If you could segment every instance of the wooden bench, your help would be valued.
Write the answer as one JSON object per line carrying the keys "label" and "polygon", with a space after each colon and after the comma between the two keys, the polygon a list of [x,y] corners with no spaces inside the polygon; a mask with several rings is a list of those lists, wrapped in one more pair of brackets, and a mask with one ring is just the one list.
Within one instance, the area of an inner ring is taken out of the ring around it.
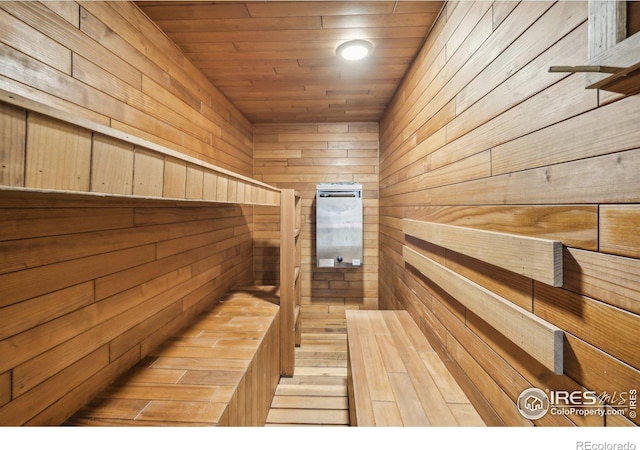
{"label": "wooden bench", "polygon": [[170,338],[67,421],[68,425],[111,426],[244,426],[260,426],[264,424],[280,376],[279,307],[263,294],[260,299],[249,292],[235,291],[184,329]]}
{"label": "wooden bench", "polygon": [[348,389],[351,426],[483,426],[484,422],[415,323],[406,311],[362,311],[348,310],[346,314],[348,349]]}

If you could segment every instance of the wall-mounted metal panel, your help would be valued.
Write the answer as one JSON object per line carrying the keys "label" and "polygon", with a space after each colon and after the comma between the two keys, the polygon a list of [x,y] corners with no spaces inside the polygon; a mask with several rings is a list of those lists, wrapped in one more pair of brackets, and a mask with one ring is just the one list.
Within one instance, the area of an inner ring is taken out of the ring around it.
{"label": "wall-mounted metal panel", "polygon": [[316,206],[316,243],[317,267],[358,267],[362,265],[363,251],[363,218],[362,185],[355,183],[328,183],[317,185]]}

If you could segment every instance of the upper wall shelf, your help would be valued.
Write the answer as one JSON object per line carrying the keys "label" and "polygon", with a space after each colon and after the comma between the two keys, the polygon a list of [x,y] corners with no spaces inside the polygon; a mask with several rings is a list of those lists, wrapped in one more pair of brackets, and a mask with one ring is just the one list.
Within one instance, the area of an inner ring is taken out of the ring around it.
{"label": "upper wall shelf", "polygon": [[93,196],[177,201],[280,206],[280,189],[224,169],[165,147],[33,101],[5,91],[0,90],[0,121],[5,147],[0,154],[0,190],[89,195]]}
{"label": "upper wall shelf", "polygon": [[607,76],[586,86],[587,89],[600,89],[625,95],[634,95],[640,92],[640,62],[625,68],[595,65],[583,66],[553,66],[549,68],[549,72],[554,73],[560,72],[569,73],[606,74]]}

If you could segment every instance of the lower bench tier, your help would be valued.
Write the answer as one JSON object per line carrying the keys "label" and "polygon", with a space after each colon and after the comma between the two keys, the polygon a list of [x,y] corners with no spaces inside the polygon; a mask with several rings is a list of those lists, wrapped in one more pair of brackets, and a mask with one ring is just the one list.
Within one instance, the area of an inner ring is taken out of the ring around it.
{"label": "lower bench tier", "polygon": [[348,373],[347,377],[350,412],[351,426],[485,426],[484,422],[408,313],[404,311],[357,311],[347,310],[346,314],[348,347]]}
{"label": "lower bench tier", "polygon": [[208,312],[202,314],[189,326],[173,336],[69,419],[66,425],[115,426],[264,426],[280,375],[279,340],[279,307],[269,301],[257,298],[247,292],[236,291],[230,294]]}

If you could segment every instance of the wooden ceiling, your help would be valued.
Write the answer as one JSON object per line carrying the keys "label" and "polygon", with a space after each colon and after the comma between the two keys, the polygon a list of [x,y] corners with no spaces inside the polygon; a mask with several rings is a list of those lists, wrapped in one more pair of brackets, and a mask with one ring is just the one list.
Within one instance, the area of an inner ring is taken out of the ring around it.
{"label": "wooden ceiling", "polygon": [[[263,1],[241,2],[165,1],[159,2],[145,1],[135,2],[182,50],[205,75],[254,123],[280,122],[357,121],[378,121],[406,71],[420,49],[444,2],[438,1]],[[374,51],[364,63],[341,62],[334,52],[338,45],[350,39],[365,39],[374,44]]]}

